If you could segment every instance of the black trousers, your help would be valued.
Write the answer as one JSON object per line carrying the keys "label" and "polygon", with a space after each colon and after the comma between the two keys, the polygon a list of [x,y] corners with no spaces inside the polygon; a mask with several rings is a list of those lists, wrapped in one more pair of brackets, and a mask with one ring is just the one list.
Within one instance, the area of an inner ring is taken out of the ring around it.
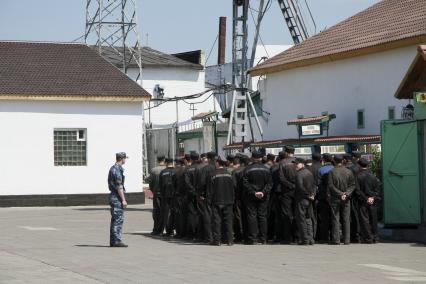
{"label": "black trousers", "polygon": [[294,218],[294,197],[290,194],[284,193],[278,196],[277,205],[278,213],[280,218],[282,229],[280,240],[287,243],[293,242],[294,238],[295,229]]}
{"label": "black trousers", "polygon": [[162,198],[161,215],[162,220],[161,225],[159,229],[159,233],[163,233],[165,228],[167,234],[172,234],[174,229],[173,210],[173,198]]}
{"label": "black trousers", "polygon": [[213,231],[212,234],[214,242],[220,242],[222,238],[222,226],[225,230],[225,240],[228,244],[233,242],[233,205],[212,205],[212,227]]}
{"label": "black trousers", "polygon": [[309,244],[313,242],[313,231],[312,213],[313,213],[312,209],[312,205],[310,201],[305,199],[295,201],[295,220],[298,228],[299,238],[299,242],[306,244]]}
{"label": "black trousers", "polygon": [[196,237],[197,228],[198,224],[198,214],[197,205],[194,197],[189,197],[187,200],[187,220],[186,237],[191,238],[193,238],[192,239]]}
{"label": "black trousers", "polygon": [[212,237],[211,212],[211,206],[208,204],[207,200],[202,200],[198,199],[197,202],[197,207],[199,216],[198,233],[198,237],[203,240],[207,242],[211,242],[212,241]]}
{"label": "black trousers", "polygon": [[154,193],[153,196],[153,208],[152,215],[154,224],[153,227],[153,233],[161,233],[160,231],[163,227],[163,221],[161,209],[161,198],[158,194]]}
{"label": "black trousers", "polygon": [[352,198],[351,201],[351,241],[356,243],[360,241],[360,229],[359,210],[358,201],[356,198]]}
{"label": "black trousers", "polygon": [[267,226],[268,228],[267,218],[268,200],[255,200],[255,197],[250,197],[245,200],[247,214],[247,218],[248,232],[247,241],[250,243],[263,242],[267,242]]}
{"label": "black trousers", "polygon": [[268,202],[268,213],[267,217],[268,221],[268,239],[270,240],[274,240],[276,235],[276,219],[277,221],[276,214],[277,216],[276,204],[277,198],[276,200],[276,195],[271,195]]}
{"label": "black trousers", "polygon": [[331,208],[329,202],[326,200],[322,200],[322,199],[317,201],[317,231],[316,235],[319,242],[323,242],[327,243],[330,241],[331,223]]}
{"label": "black trousers", "polygon": [[359,204],[359,216],[361,232],[362,241],[369,242],[374,241],[378,241],[378,231],[377,222],[378,224],[377,208],[375,204],[371,205],[366,203]]}
{"label": "black trousers", "polygon": [[233,228],[235,241],[240,242],[244,240],[243,222],[242,201],[240,200],[236,200],[233,206]]}
{"label": "black trousers", "polygon": [[185,237],[186,233],[187,219],[187,205],[186,198],[181,197],[177,197],[176,200],[176,213],[175,217],[176,235],[179,237]]}
{"label": "black trousers", "polygon": [[344,243],[350,243],[350,211],[351,205],[349,200],[343,201],[335,199],[331,201],[332,223],[331,243],[340,243],[341,238],[340,231],[340,223],[342,226],[342,231],[343,239]]}

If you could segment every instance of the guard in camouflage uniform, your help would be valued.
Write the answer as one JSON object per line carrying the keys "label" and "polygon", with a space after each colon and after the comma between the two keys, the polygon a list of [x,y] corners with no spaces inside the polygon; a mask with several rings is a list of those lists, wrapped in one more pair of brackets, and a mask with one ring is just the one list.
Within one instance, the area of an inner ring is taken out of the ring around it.
{"label": "guard in camouflage uniform", "polygon": [[122,152],[116,154],[116,162],[110,169],[108,176],[108,186],[110,191],[109,200],[111,216],[110,233],[110,247],[127,247],[127,245],[123,243],[121,239],[122,227],[124,220],[124,210],[127,206],[127,202],[125,196],[125,190],[124,183],[125,179],[123,165],[125,164],[127,157],[126,153]]}

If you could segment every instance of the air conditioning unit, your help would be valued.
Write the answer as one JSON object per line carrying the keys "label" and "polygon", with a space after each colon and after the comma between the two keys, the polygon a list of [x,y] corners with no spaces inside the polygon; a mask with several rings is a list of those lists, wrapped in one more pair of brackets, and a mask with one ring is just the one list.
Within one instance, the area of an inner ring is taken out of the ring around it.
{"label": "air conditioning unit", "polygon": [[164,90],[165,88],[159,84],[156,84],[153,91],[153,99],[157,99],[158,100],[154,100],[154,105],[156,106],[160,104],[162,102],[158,99],[163,99],[164,97]]}

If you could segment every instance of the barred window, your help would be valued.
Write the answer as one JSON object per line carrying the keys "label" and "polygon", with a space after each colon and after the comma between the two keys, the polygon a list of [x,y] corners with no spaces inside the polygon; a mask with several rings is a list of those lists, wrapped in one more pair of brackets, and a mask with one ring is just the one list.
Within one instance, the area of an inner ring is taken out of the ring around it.
{"label": "barred window", "polygon": [[54,166],[87,166],[87,148],[86,129],[58,129],[54,131]]}

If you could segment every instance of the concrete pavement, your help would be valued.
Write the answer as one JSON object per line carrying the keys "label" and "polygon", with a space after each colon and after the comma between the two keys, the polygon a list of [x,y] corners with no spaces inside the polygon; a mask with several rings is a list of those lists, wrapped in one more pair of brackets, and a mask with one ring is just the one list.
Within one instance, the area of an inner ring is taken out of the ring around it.
{"label": "concrete pavement", "polygon": [[109,212],[107,207],[33,208],[10,208],[0,209],[0,223],[2,230],[0,236],[0,283],[195,283],[373,283],[426,283],[426,247],[422,245],[402,243],[384,243],[376,245],[361,245],[339,246],[318,245],[310,247],[276,245],[260,246],[246,246],[242,245],[213,247],[176,241],[151,238],[148,234],[152,226],[150,205],[131,206],[125,213],[124,241],[130,246],[126,249],[108,247]]}

